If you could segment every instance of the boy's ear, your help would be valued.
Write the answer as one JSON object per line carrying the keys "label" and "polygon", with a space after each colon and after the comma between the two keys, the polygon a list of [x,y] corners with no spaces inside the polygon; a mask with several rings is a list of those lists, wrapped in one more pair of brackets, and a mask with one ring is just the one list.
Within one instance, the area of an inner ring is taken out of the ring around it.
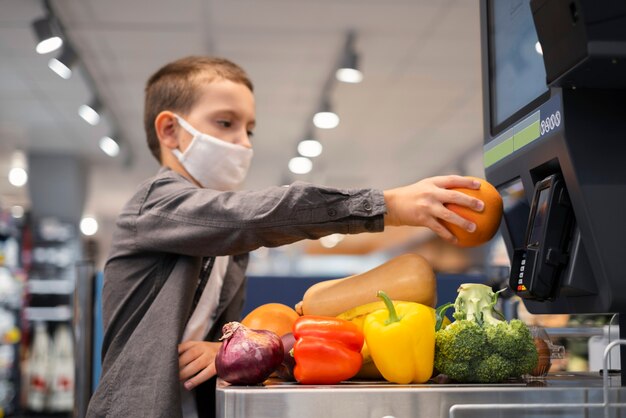
{"label": "boy's ear", "polygon": [[178,137],[178,132],[179,126],[173,113],[169,111],[162,111],[157,116],[154,123],[155,127],[156,135],[161,145],[162,145],[170,149],[178,148],[179,144]]}

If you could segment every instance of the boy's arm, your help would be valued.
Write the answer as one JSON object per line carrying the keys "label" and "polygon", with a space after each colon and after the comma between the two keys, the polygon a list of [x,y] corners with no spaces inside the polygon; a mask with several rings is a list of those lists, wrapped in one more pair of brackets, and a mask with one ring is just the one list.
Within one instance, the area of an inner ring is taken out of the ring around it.
{"label": "boy's arm", "polygon": [[164,177],[155,181],[139,201],[128,206],[119,217],[118,226],[131,232],[133,248],[142,251],[169,252],[195,256],[220,255],[233,255],[248,252],[262,246],[273,247],[290,243],[303,239],[316,239],[332,233],[353,234],[363,232],[378,232],[383,230],[386,207],[382,191],[367,189],[343,190],[315,186],[297,182],[288,187],[274,187],[259,191],[223,192],[199,188],[169,177]]}
{"label": "boy's arm", "polygon": [[427,226],[443,238],[454,242],[452,234],[438,222],[440,218],[472,231],[476,226],[446,208],[444,203],[455,203],[481,211],[482,201],[448,188],[456,187],[479,188],[479,183],[469,178],[455,175],[429,178],[408,186],[384,191],[369,189],[342,190],[297,182],[288,187],[274,187],[259,191],[223,192],[199,188],[166,176],[154,182],[140,201],[126,209],[120,218],[119,226],[127,228],[131,233],[133,248],[142,251],[169,252],[197,256],[234,255],[251,251],[262,246],[273,247],[291,243],[303,239],[316,239],[332,233],[354,234],[364,232],[381,232],[385,225]]}

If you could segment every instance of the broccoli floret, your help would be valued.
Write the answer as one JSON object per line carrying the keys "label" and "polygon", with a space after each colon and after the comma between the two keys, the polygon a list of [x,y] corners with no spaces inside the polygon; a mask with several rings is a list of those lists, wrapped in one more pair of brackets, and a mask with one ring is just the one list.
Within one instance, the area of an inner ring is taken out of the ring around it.
{"label": "broccoli floret", "polygon": [[495,310],[498,294],[493,292],[490,287],[479,284],[463,284],[459,289],[459,294],[455,302],[455,322],[443,329],[438,330],[436,334],[435,367],[442,373],[457,381],[486,383],[503,381],[510,377],[517,377],[529,372],[536,366],[538,355],[528,327],[520,320],[504,321],[501,315]]}
{"label": "broccoli floret", "polygon": [[512,376],[513,370],[513,365],[511,361],[496,353],[495,353],[481,359],[481,360],[476,363],[476,368],[474,372],[474,381],[481,383],[500,382]]}
{"label": "broccoli floret", "polygon": [[474,321],[463,320],[456,321],[444,329],[436,333],[436,347],[438,347],[442,355],[449,358],[454,358],[460,361],[468,361],[475,357],[477,352],[481,351],[484,347],[487,341],[486,336],[482,328]]}
{"label": "broccoli floret", "polygon": [[521,345],[530,340],[532,343],[532,337],[528,328],[521,320],[513,320],[509,322],[501,321],[498,323],[484,326],[484,331],[487,337],[487,340],[497,352],[507,357],[511,357],[517,355]]}
{"label": "broccoli floret", "polygon": [[462,382],[470,381],[474,373],[474,367],[470,363],[470,361],[457,361],[444,356],[436,352],[435,357],[434,367],[439,371],[445,370],[445,374],[452,379]]}

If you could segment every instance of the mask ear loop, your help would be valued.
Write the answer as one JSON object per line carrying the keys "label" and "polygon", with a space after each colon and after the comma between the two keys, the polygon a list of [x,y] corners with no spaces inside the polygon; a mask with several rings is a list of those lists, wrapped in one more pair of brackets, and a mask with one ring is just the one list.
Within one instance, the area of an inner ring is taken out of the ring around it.
{"label": "mask ear loop", "polygon": [[[197,130],[190,125],[187,121],[177,114],[173,113],[173,114],[177,120],[178,124],[185,130],[194,137],[194,138],[200,134]],[[171,151],[178,159],[178,160],[182,162],[184,158],[184,153],[180,149],[176,148]]]}
{"label": "mask ear loop", "polygon": [[184,119],[178,115],[174,114],[180,126],[193,136],[197,136],[201,133],[198,131],[193,127]]}

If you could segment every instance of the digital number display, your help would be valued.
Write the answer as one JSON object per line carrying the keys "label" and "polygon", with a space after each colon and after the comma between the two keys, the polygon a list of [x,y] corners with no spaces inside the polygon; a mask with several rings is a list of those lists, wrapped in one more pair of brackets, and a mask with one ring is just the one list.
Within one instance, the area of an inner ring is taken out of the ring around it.
{"label": "digital number display", "polygon": [[540,134],[541,136],[545,135],[558,128],[561,124],[561,112],[558,110],[540,121]]}

